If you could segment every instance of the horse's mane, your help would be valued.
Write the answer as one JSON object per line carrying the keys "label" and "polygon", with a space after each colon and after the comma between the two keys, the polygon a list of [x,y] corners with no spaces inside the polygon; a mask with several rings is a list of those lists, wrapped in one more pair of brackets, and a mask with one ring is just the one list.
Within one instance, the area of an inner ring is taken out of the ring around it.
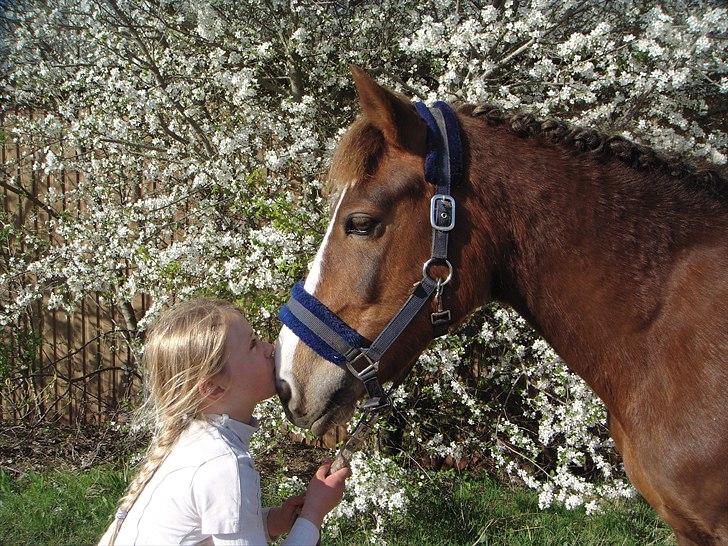
{"label": "horse's mane", "polygon": [[[594,129],[573,126],[556,119],[539,120],[532,114],[520,112],[506,114],[498,107],[487,104],[478,105],[467,104],[456,107],[459,114],[484,120],[490,126],[506,125],[514,134],[522,138],[539,138],[546,142],[567,147],[579,153],[585,153],[600,161],[616,159],[637,170],[660,172],[676,179],[689,190],[709,194],[721,201],[728,202],[728,181],[712,166],[699,168],[680,159],[669,158],[646,146],[635,143],[620,135],[609,135]],[[330,188],[337,194],[344,182],[362,179],[372,172],[384,149],[384,142],[381,132],[368,122],[365,117],[359,116],[343,136],[332,160],[329,180]]]}
{"label": "horse's mane", "polygon": [[518,136],[524,138],[540,138],[549,143],[566,146],[580,153],[587,153],[601,161],[617,159],[636,170],[648,170],[660,172],[680,180],[692,189],[705,191],[722,200],[728,201],[728,181],[713,167],[697,167],[680,159],[666,157],[649,147],[635,143],[620,135],[609,135],[594,129],[572,126],[560,120],[554,119],[540,120],[530,113],[519,112],[506,114],[499,107],[488,104],[475,105],[465,104],[456,108],[460,114],[482,119],[490,126],[506,125]]}

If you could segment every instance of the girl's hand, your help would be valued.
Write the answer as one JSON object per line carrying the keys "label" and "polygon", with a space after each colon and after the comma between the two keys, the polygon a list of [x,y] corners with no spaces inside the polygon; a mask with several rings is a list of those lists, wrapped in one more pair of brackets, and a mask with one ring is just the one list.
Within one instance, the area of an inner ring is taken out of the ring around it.
{"label": "girl's hand", "polygon": [[306,495],[304,505],[301,511],[301,516],[307,519],[320,528],[324,516],[336,506],[342,499],[345,486],[345,480],[351,475],[351,471],[347,466],[330,475],[327,474],[333,462],[327,460],[318,470],[310,482]]}
{"label": "girl's hand", "polygon": [[305,499],[305,495],[296,495],[285,500],[281,506],[269,508],[267,520],[268,535],[273,539],[285,533],[288,533],[300,512]]}

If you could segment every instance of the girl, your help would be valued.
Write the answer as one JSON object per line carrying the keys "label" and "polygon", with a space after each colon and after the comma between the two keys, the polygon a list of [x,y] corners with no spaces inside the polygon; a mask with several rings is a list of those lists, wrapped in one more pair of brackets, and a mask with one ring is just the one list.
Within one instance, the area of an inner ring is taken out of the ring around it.
{"label": "girl", "polygon": [[176,305],[163,314],[148,335],[143,358],[149,397],[144,407],[152,413],[154,434],[147,456],[120,503],[115,520],[102,538],[100,544],[126,545],[130,544],[249,545],[267,544],[270,539],[290,531],[284,544],[315,545],[323,517],[340,502],[349,470],[343,469],[327,477],[330,462],[324,463],[310,482],[306,495],[290,498],[279,507],[261,509],[259,477],[249,453],[249,439],[259,426],[252,416],[255,405],[275,394],[273,347],[257,338],[241,312],[232,304],[206,299],[196,299]]}

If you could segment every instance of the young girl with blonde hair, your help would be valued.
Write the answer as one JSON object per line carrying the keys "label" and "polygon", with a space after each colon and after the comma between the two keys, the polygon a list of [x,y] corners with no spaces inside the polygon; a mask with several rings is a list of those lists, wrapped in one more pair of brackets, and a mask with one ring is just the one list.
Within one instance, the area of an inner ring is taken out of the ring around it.
{"label": "young girl with blonde hair", "polygon": [[153,438],[145,459],[120,502],[116,518],[100,541],[103,545],[154,544],[257,545],[288,532],[285,544],[316,545],[322,518],[340,502],[349,470],[345,468],[327,477],[330,463],[324,463],[312,478],[306,494],[290,498],[277,508],[261,509],[259,477],[249,452],[249,441],[258,426],[252,414],[256,404],[275,395],[273,347],[257,338],[240,310],[228,303],[207,299],[196,299],[176,305],[163,314],[148,334],[143,359],[149,397],[145,404],[154,425]]}

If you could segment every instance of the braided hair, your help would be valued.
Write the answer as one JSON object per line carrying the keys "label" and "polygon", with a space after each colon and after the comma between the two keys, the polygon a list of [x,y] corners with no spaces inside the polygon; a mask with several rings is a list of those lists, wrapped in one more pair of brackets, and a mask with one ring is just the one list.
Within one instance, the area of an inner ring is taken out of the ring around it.
{"label": "braided hair", "polygon": [[225,349],[229,320],[242,314],[238,308],[227,302],[204,298],[197,298],[176,305],[164,312],[148,334],[142,360],[147,397],[136,418],[148,424],[153,432],[153,438],[136,474],[119,502],[108,545],[113,546],[126,516],[144,488],[168,455],[182,433],[194,419],[202,419],[204,408],[200,388],[204,381],[222,371],[225,363]]}

